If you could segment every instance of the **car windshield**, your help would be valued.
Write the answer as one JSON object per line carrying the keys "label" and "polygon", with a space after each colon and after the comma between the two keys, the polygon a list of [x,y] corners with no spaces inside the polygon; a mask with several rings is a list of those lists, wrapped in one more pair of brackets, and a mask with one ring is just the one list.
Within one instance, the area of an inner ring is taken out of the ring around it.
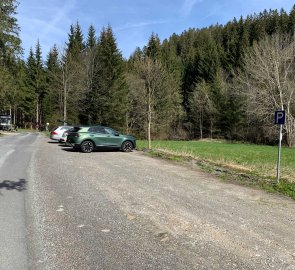
{"label": "car windshield", "polygon": [[71,128],[72,127],[67,126],[63,126],[62,128],[61,126],[61,130],[67,130]]}

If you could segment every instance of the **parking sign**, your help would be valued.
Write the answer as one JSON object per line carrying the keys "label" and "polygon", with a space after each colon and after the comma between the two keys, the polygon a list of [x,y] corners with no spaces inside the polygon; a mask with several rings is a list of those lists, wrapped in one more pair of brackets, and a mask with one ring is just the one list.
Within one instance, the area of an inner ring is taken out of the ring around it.
{"label": "parking sign", "polygon": [[283,110],[279,110],[275,112],[275,124],[282,125],[286,124],[285,123],[285,111]]}

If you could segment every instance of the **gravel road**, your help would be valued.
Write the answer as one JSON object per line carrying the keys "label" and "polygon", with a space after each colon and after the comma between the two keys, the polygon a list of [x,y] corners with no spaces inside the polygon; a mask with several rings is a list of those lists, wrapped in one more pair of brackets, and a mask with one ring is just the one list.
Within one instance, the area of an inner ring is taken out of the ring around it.
{"label": "gravel road", "polygon": [[213,176],[195,169],[148,157],[137,151],[130,153],[100,151],[89,154],[74,152],[71,148],[52,143],[40,134],[32,145],[34,152],[28,170],[28,187],[25,192],[26,200],[27,245],[28,269],[59,269],[107,269],[177,269],[295,269],[295,203],[290,199],[266,193],[262,191],[222,182]]}

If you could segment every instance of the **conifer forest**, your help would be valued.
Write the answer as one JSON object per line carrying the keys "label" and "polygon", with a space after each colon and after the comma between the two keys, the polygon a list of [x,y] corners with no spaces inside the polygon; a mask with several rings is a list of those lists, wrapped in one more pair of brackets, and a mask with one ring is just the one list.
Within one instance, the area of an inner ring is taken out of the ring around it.
{"label": "conifer forest", "polygon": [[78,21],[69,26],[67,41],[61,49],[54,43],[45,60],[42,56],[42,49],[38,40],[33,44],[27,58],[23,57],[22,41],[19,36],[21,30],[16,19],[17,5],[16,0],[5,0],[0,2],[0,114],[12,115],[13,124],[21,128],[35,128],[37,123],[41,129],[49,122],[51,127],[60,125],[64,122],[74,125],[87,125],[100,124],[109,126],[119,131],[145,139],[150,128],[152,139],[188,140],[208,138],[234,140],[262,144],[276,144],[278,139],[278,128],[274,123],[274,112],[279,109],[286,110],[286,123],[283,128],[283,143],[291,147],[295,145],[295,7],[288,13],[284,10],[265,10],[258,14],[250,14],[246,17],[234,18],[224,25],[212,25],[203,29],[191,28],[180,34],[172,33],[168,39],[160,40],[157,33],[152,33],[143,48],[134,48],[134,53],[127,59],[123,58],[110,24],[98,30],[92,24],[84,34]]}

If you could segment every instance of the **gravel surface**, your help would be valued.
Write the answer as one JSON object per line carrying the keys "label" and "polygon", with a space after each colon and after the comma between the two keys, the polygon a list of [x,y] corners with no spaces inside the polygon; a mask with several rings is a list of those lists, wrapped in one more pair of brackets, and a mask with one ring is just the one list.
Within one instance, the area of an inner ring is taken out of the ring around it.
{"label": "gravel surface", "polygon": [[130,153],[100,151],[89,154],[79,153],[55,143],[50,143],[48,139],[40,135],[32,147],[36,148],[29,169],[28,188],[26,195],[29,269],[83,269],[262,269],[295,269],[295,204],[292,200],[249,188],[225,183],[206,173],[183,166],[148,157],[137,151]]}

